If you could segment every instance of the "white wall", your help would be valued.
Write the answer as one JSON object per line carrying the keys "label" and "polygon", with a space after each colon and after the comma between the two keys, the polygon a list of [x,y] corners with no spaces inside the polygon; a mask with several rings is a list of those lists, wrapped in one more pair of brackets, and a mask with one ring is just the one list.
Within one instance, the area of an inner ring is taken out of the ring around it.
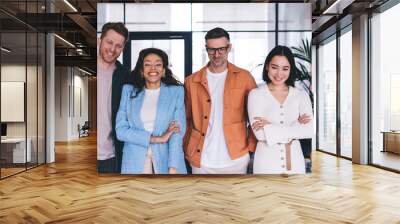
{"label": "white wall", "polygon": [[[25,65],[11,64],[6,65],[1,65],[1,81],[11,81],[26,82],[26,70],[30,74],[36,74],[36,67],[30,66],[25,67]],[[7,122],[7,137],[25,137],[25,130],[26,122]],[[28,104],[36,99],[36,89],[27,88],[28,91],[27,94],[28,99],[27,100]],[[28,121],[30,122],[34,120],[36,121],[36,114],[28,113],[27,116]],[[33,128],[36,130],[36,126],[28,125],[28,129]],[[28,105],[36,108],[37,104],[33,104],[35,105]],[[9,108],[1,108],[1,110],[6,110]],[[36,86],[36,81],[32,84]],[[28,130],[28,138],[29,136],[30,131]],[[30,79],[30,86],[32,81]],[[34,92],[30,92],[30,90],[33,91]]]}
{"label": "white wall", "polygon": [[78,124],[83,125],[88,119],[88,78],[83,76],[81,72],[75,68],[69,67],[56,67],[55,100],[55,141],[67,141],[79,138],[78,137]]}
{"label": "white wall", "polygon": [[68,101],[69,99],[68,92],[69,92],[68,88],[70,82],[69,79],[69,71],[67,67],[56,67],[55,70],[55,128],[55,141],[68,141],[68,123],[67,125],[69,115],[68,110],[69,105]]}
{"label": "white wall", "polygon": [[71,121],[71,125],[72,129],[70,134],[74,137],[72,138],[78,138],[78,127],[77,129],[78,124],[83,125],[85,121],[88,121],[88,80],[87,76],[83,77],[79,70],[74,69],[74,79],[73,86],[74,86],[72,94],[74,94],[71,99],[74,99],[74,102],[71,102],[71,105],[75,105],[74,106],[71,111],[72,111],[71,116],[72,117]]}
{"label": "white wall", "polygon": [[[42,67],[38,66],[15,64],[3,64],[1,67],[1,80],[7,82],[25,82],[25,90],[19,90],[22,95],[26,89],[26,98],[24,101],[20,112],[24,114],[26,113],[26,119],[24,118],[22,122],[7,122],[7,137],[12,138],[24,138],[26,135],[29,140],[31,150],[32,160],[34,163],[38,157],[40,163],[44,163],[45,156],[44,155],[45,146],[44,137],[45,132],[44,127],[45,123],[44,118],[44,87]],[[13,113],[13,107],[1,107],[2,112]],[[2,98],[8,96],[2,94]]]}

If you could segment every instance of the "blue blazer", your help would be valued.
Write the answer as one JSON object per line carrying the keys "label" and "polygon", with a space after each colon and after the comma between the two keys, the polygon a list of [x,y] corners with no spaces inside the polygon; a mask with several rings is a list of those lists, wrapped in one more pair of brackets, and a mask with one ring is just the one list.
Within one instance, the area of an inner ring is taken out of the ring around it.
{"label": "blue blazer", "polygon": [[[135,97],[136,92],[134,86],[127,84],[123,86],[120,105],[116,119],[116,134],[118,139],[124,142],[121,173],[126,174],[139,174],[143,173],[144,164],[149,146],[151,146],[153,154],[155,174],[168,174],[169,167],[173,167],[177,169],[177,173],[182,174],[186,174],[187,172],[185,164],[182,143],[186,128],[186,123],[184,103],[184,90],[182,86],[167,86],[162,83],[160,89],[160,93],[157,105],[157,109],[154,129],[153,133],[146,131],[140,118],[140,113],[146,91],[142,91]],[[160,136],[165,133],[169,125],[173,121],[178,122],[180,129],[180,133],[173,133],[167,143],[159,144],[150,144],[150,136]]]}

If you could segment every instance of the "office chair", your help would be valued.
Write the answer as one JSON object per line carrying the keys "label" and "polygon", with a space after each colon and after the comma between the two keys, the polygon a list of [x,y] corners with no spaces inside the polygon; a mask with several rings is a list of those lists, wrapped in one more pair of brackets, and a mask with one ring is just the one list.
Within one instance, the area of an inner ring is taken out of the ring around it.
{"label": "office chair", "polygon": [[82,137],[86,137],[90,134],[88,132],[90,128],[89,121],[85,121],[84,126],[83,124],[80,128],[80,125],[78,125],[79,133],[79,138]]}

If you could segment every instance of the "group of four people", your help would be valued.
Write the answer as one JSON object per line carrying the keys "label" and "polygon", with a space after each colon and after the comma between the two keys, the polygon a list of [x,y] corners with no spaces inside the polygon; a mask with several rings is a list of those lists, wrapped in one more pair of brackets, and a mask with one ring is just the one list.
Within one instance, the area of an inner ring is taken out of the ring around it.
{"label": "group of four people", "polygon": [[164,51],[154,48],[143,49],[140,53],[134,70],[129,74],[117,60],[128,38],[128,32],[122,23],[108,23],[103,26],[99,44],[98,67],[98,127],[98,172],[119,172],[123,174],[186,174],[188,169],[194,174],[246,174],[249,167],[250,152],[254,152],[253,174],[305,173],[304,157],[298,139],[309,138],[313,135],[312,110],[310,99],[305,92],[294,87],[295,75],[295,64],[292,52],[286,46],[277,46],[268,55],[263,66],[263,79],[266,83],[258,86],[249,72],[228,62],[228,55],[232,47],[228,32],[221,28],[215,28],[207,32],[205,39],[205,45],[209,60],[206,66],[186,78],[183,86],[174,76],[169,68],[168,56]]}

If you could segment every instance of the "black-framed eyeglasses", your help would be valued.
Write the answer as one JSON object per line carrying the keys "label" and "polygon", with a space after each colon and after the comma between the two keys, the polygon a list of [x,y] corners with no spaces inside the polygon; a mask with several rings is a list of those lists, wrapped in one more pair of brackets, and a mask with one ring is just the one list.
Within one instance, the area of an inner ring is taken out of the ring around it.
{"label": "black-framed eyeglasses", "polygon": [[229,47],[229,45],[226,45],[228,46],[217,48],[210,48],[206,46],[207,53],[212,55],[216,53],[217,50],[219,54],[223,54],[227,52],[227,50]]}

